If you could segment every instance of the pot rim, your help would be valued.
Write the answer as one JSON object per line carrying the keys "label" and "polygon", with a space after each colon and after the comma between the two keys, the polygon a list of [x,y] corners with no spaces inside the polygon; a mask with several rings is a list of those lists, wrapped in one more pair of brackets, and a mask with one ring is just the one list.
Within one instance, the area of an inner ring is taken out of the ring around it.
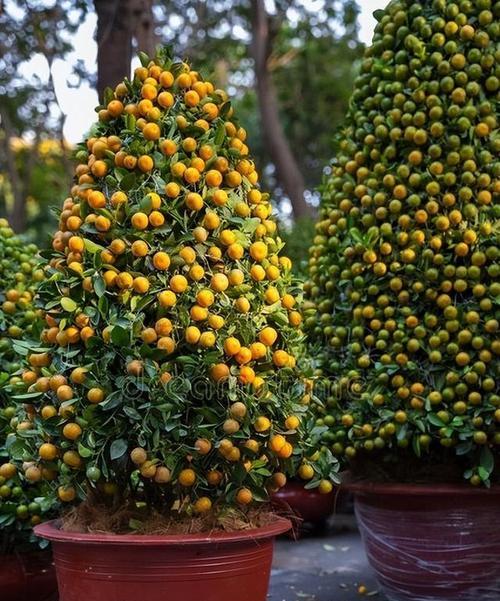
{"label": "pot rim", "polygon": [[320,498],[324,498],[336,495],[339,491],[339,485],[334,485],[333,489],[329,493],[323,494],[319,492],[318,488],[308,489],[304,488],[304,483],[295,480],[291,480],[286,483],[284,487],[280,488],[276,493],[273,493],[273,497],[275,496],[279,497],[280,495],[285,494],[290,491],[303,493],[308,496]]}
{"label": "pot rim", "polygon": [[53,542],[60,542],[87,545],[96,545],[103,544],[117,546],[184,546],[205,544],[232,543],[273,538],[288,531],[292,528],[292,523],[287,519],[280,516],[274,516],[273,522],[261,527],[238,531],[190,534],[164,535],[153,535],[65,532],[60,529],[60,520],[50,520],[34,527],[35,535]]}
{"label": "pot rim", "polygon": [[348,491],[355,494],[369,494],[393,496],[443,496],[476,497],[481,496],[500,497],[500,486],[497,485],[490,488],[480,488],[465,484],[440,484],[424,483],[426,484],[412,483],[376,482],[365,480],[343,482],[342,485]]}

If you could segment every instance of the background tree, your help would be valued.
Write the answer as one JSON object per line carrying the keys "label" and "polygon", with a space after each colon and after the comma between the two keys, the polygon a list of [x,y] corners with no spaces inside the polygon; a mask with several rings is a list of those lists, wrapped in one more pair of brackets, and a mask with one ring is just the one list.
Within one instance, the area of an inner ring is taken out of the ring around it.
{"label": "background tree", "polygon": [[295,217],[302,217],[310,213],[310,207],[306,204],[304,196],[305,190],[304,178],[298,167],[295,157],[286,137],[279,113],[278,98],[275,87],[268,64],[272,50],[273,38],[277,33],[273,25],[273,21],[266,9],[264,0],[251,0],[252,16],[252,31],[251,52],[253,57],[256,88],[260,113],[267,143],[279,180],[292,205],[292,209]]}
{"label": "background tree", "polygon": [[101,99],[107,86],[113,87],[126,76],[130,75],[134,39],[139,50],[153,54],[157,43],[153,12],[153,0],[94,0],[94,6],[97,17],[97,25],[96,38],[98,46],[97,65],[97,90]]}
{"label": "background tree", "polygon": [[[134,47],[149,52],[160,42],[173,45],[178,55],[193,61],[221,87],[228,88],[234,105],[243,122],[249,124],[249,137],[265,187],[271,189],[287,227],[301,215],[300,226],[292,233],[303,238],[303,248],[309,244],[307,220],[317,201],[316,188],[321,181],[324,166],[333,153],[332,142],[333,135],[345,112],[361,49],[356,30],[357,6],[354,1],[304,3],[300,0],[292,0],[261,3],[254,0],[119,0],[65,0],[56,3],[52,0],[7,1],[7,10],[0,14],[0,102],[1,106],[0,213],[8,216],[17,231],[25,230],[36,219],[50,220],[44,178],[40,178],[41,170],[49,167],[35,151],[40,140],[53,139],[62,144],[63,113],[58,105],[52,73],[56,59],[69,60],[73,38],[86,13],[94,11],[97,17],[96,39],[98,43],[98,53],[96,86],[101,98],[106,86],[115,84],[129,71]],[[58,194],[67,188],[67,151],[52,156],[47,179],[53,180],[54,204],[59,200]],[[27,77],[24,65],[41,57],[46,63],[49,74],[46,78],[42,69]],[[19,136],[31,143],[16,157],[11,140]],[[77,76],[94,82],[94,74],[85,73],[76,62]],[[42,185],[37,196],[32,193],[40,181]],[[32,181],[36,171],[36,184]]]}
{"label": "background tree", "polygon": [[[64,116],[59,106],[53,78],[53,65],[57,59],[66,57],[72,47],[69,40],[78,27],[87,6],[85,0],[64,0],[49,6],[44,2],[13,1],[0,11],[0,170],[3,174],[0,201],[4,213],[8,215],[12,226],[16,231],[25,231],[27,224],[27,203],[34,173],[39,162],[40,155],[37,151],[42,140],[49,138],[59,140],[64,161],[65,153],[62,131]],[[46,63],[48,76],[44,78],[36,74],[29,77],[22,76],[28,61],[40,59]],[[12,141],[17,137],[21,137],[30,142],[34,151],[21,162],[16,154],[20,147]]]}
{"label": "background tree", "polygon": [[[278,199],[289,199],[294,219],[310,214],[310,205],[305,202],[321,179],[321,167],[332,153],[331,138],[346,108],[356,64],[362,48],[356,34],[357,4],[351,0],[346,0],[333,6],[328,2],[316,3],[312,6],[299,0],[276,1],[269,9],[262,0],[250,0],[206,2],[179,2],[166,0],[157,2],[157,18],[165,42],[174,44],[176,51],[212,71],[221,86],[228,82],[242,119],[255,125],[250,129],[252,146],[256,148],[260,167]],[[259,121],[255,119],[255,112],[261,113]]]}
{"label": "background tree", "polygon": [[[58,139],[48,137],[35,142],[15,137],[10,139],[8,153],[10,158],[13,162],[12,169],[18,182],[18,206],[24,211],[19,216],[24,224],[18,230],[24,232],[30,240],[46,241],[48,236],[53,229],[55,221],[50,210],[57,200],[64,197],[69,179],[67,167],[70,163],[69,148],[65,143],[63,147]],[[14,204],[11,180],[6,174],[0,174],[0,213],[6,215]],[[4,137],[1,144],[7,144]]]}

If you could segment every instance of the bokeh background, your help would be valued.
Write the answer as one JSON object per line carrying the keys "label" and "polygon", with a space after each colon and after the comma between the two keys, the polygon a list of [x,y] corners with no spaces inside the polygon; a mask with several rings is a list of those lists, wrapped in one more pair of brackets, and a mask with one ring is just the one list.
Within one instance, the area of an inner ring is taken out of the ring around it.
{"label": "bokeh background", "polygon": [[299,272],[305,266],[322,179],[335,150],[334,135],[341,125],[365,44],[369,44],[375,23],[372,12],[384,6],[384,0],[60,0],[0,0],[0,216],[7,216],[15,230],[43,247],[56,226],[51,207],[60,205],[69,190],[72,174],[72,146],[81,140],[96,117],[95,109],[106,85],[114,85],[140,63],[134,56],[139,49],[151,53],[159,43],[172,45],[178,57],[192,62],[195,68],[229,91],[240,121],[249,133],[249,144],[262,175],[263,184],[274,196],[289,254]]}

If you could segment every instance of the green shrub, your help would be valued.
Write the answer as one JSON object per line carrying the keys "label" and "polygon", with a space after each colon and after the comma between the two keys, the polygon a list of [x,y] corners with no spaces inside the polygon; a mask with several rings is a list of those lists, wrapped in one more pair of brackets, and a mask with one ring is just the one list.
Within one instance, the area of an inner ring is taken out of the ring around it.
{"label": "green shrub", "polygon": [[195,514],[221,516],[232,506],[242,511],[269,498],[303,462],[315,464],[309,479],[326,491],[333,466],[305,458],[310,447],[304,442],[312,421],[303,400],[307,385],[296,365],[296,355],[302,342],[300,304],[302,291],[290,279],[291,260],[281,254],[283,245],[277,234],[268,195],[259,191],[257,174],[245,143],[246,131],[236,123],[228,96],[183,63],[175,63],[164,53],[153,62],[146,58],[133,77],[108,91],[90,138],[78,147],[75,185],[64,205],[48,259],[47,280],[39,293],[47,316],[42,348],[27,357],[38,378],[30,390],[36,393],[38,439],[25,439],[26,449],[38,455],[39,464],[55,472],[59,499],[65,502],[87,499],[89,503],[140,508],[145,519],[155,511],[181,518]]}
{"label": "green shrub", "polygon": [[0,552],[9,552],[23,547],[33,541],[31,526],[39,523],[43,515],[48,509],[48,504],[44,496],[44,486],[39,484],[41,473],[31,464],[27,464],[25,474],[17,469],[11,459],[10,448],[14,442],[15,431],[24,432],[30,429],[30,420],[20,420],[18,408],[12,397],[16,386],[21,380],[16,374],[21,368],[22,359],[16,352],[15,344],[31,336],[35,336],[39,317],[38,312],[33,305],[33,296],[38,285],[43,276],[43,272],[37,268],[36,246],[25,244],[12,230],[4,219],[0,219],[0,437]]}
{"label": "green shrub", "polygon": [[498,51],[500,2],[436,0],[424,3],[398,0],[376,14],[378,21],[372,46],[366,51],[330,177],[324,193],[309,266],[307,327],[313,343],[323,342],[317,369],[336,380],[328,399],[334,424],[329,434],[334,453],[353,462],[355,470],[378,470],[393,478],[417,478],[417,468],[427,477],[454,478],[453,465],[474,484],[491,482],[500,441],[499,352],[499,291],[498,205],[500,140],[498,133],[499,56]]}

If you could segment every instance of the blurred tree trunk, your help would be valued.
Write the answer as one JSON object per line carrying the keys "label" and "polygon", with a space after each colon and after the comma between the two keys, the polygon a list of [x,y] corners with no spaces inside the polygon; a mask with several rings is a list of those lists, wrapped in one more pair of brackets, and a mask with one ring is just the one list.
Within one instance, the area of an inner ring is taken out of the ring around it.
{"label": "blurred tree trunk", "polygon": [[97,42],[98,46],[97,61],[98,76],[97,81],[97,90],[100,100],[102,100],[104,89],[109,86],[114,88],[124,77],[130,75],[132,55],[132,42],[135,25],[132,14],[133,0],[93,0],[97,16]]}
{"label": "blurred tree trunk", "polygon": [[229,64],[228,60],[224,58],[221,58],[216,61],[214,69],[214,79],[217,87],[223,89],[227,89],[229,81]]}
{"label": "blurred tree trunk", "polygon": [[4,157],[13,199],[13,204],[11,210],[8,215],[8,219],[11,226],[16,232],[23,232],[26,227],[26,199],[22,182],[17,167],[15,159],[15,154],[11,147],[11,140],[14,136],[11,125],[10,118],[7,111],[1,110],[0,115],[3,127],[4,133],[1,139],[2,153]]}
{"label": "blurred tree trunk", "polygon": [[135,36],[138,50],[146,53],[151,57],[155,55],[158,41],[155,32],[155,24],[153,10],[153,0],[135,0],[133,3],[132,14],[132,18],[135,25]]}
{"label": "blurred tree trunk", "polygon": [[305,201],[304,195],[305,187],[304,180],[287,140],[280,120],[277,96],[268,66],[268,60],[271,50],[270,18],[266,10],[264,0],[252,0],[252,50],[258,98],[264,134],[269,152],[277,173],[277,178],[285,193],[291,201],[294,219],[311,215],[311,208]]}
{"label": "blurred tree trunk", "polygon": [[93,0],[97,16],[97,34],[98,54],[97,58],[98,68],[97,88],[99,99],[102,99],[104,89],[109,86],[114,88],[125,76],[130,76],[130,69],[133,53],[133,41],[135,37],[138,49],[151,56],[155,55],[157,40],[155,29],[153,6],[154,0]]}

